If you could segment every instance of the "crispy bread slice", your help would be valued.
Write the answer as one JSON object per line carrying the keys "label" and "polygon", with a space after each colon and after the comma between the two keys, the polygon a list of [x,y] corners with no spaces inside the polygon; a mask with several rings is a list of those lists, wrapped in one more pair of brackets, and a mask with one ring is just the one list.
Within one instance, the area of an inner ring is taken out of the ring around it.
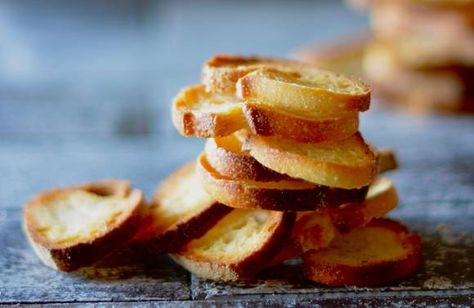
{"label": "crispy bread slice", "polygon": [[184,88],[180,92],[174,99],[172,107],[172,120],[178,132],[185,136],[194,136],[204,138],[224,136],[228,135],[235,131],[247,127],[246,121],[243,115],[240,100],[236,98],[206,92],[203,85],[197,85]]}
{"label": "crispy bread slice", "polygon": [[320,249],[326,247],[333,241],[336,236],[349,232],[349,231],[366,225],[373,219],[382,217],[395,208],[398,202],[398,196],[393,182],[386,178],[378,178],[370,186],[365,201],[358,203],[351,203],[345,204],[339,207],[327,207],[311,212],[302,212],[298,213],[296,224],[292,232],[291,241],[288,242],[279,254],[274,258],[270,264],[271,266],[281,263],[286,260],[300,255],[307,251]]}
{"label": "crispy bread slice", "polygon": [[164,253],[176,252],[191,240],[200,237],[211,228],[223,217],[231,211],[232,209],[215,201],[202,187],[195,172],[195,162],[189,162],[181,167],[162,182],[153,197],[152,205],[146,211],[140,230],[134,238],[132,248],[138,250],[146,252],[146,255],[153,255]]}
{"label": "crispy bread slice", "polygon": [[260,69],[246,75],[237,81],[237,96],[247,101],[268,106],[272,108],[302,113],[309,113],[314,117],[321,119],[334,118],[349,116],[360,111],[368,110],[370,103],[370,89],[363,83],[354,81],[341,75],[319,69],[309,66],[292,71],[284,71],[267,68]]}
{"label": "crispy bread slice", "polygon": [[202,183],[207,192],[219,202],[234,208],[263,209],[278,211],[299,211],[312,210],[326,206],[336,206],[350,202],[360,202],[364,200],[368,188],[364,187],[357,189],[347,190],[315,185],[304,181],[293,179],[267,182],[238,180],[223,176],[213,169],[208,162],[205,154],[201,154],[198,159],[197,166],[198,171]]}
{"label": "crispy bread slice", "polygon": [[236,92],[236,84],[239,79],[249,73],[260,68],[266,67],[270,67],[283,70],[293,69],[297,69],[305,65],[295,61],[282,59],[268,58],[249,56],[248,57],[235,55],[216,55],[207,61],[202,68],[201,81],[209,92],[226,94],[235,96]]}
{"label": "crispy bread slice", "polygon": [[246,102],[243,106],[243,111],[249,128],[255,135],[270,136],[279,136],[286,139],[291,139],[303,142],[319,142],[329,140],[339,140],[347,138],[357,132],[359,125],[359,118],[358,113],[352,112],[345,115],[340,115],[336,117],[323,119],[318,119],[319,113],[313,114],[310,112],[286,111],[282,108],[278,108],[278,112],[274,111],[271,107],[256,103]]}
{"label": "crispy bread slice", "polygon": [[[276,172],[262,165],[245,150],[242,148],[247,134],[238,132],[228,136],[219,138],[211,138],[206,141],[205,152],[209,165],[223,176],[238,180],[269,181],[277,181],[285,179],[289,179],[289,176]],[[376,152],[377,169],[379,174],[392,170],[397,169],[398,165],[395,153],[390,149],[386,149]]]}
{"label": "crispy bread slice", "polygon": [[185,88],[178,94],[173,103],[172,114],[174,126],[183,136],[195,136],[203,138],[226,136],[240,129],[248,129],[257,134],[267,136],[279,136],[305,142],[314,142],[347,138],[358,130],[358,114],[353,112],[350,116],[321,120],[314,120],[308,112],[304,115],[293,112],[277,111],[267,107],[243,102],[239,99],[229,95],[214,94],[206,91],[202,85],[198,85]]}
{"label": "crispy bread slice", "polygon": [[203,278],[226,281],[250,278],[259,272],[274,254],[288,240],[296,214],[287,212],[278,212],[262,210],[252,210],[236,209],[222,219],[202,237],[192,241],[179,252],[172,256],[175,261],[193,273]]}
{"label": "crispy bread slice", "polygon": [[130,182],[118,180],[106,180],[68,188],[57,189],[42,193],[26,203],[23,214],[23,226],[29,241],[38,256],[46,265],[61,271],[72,271],[84,266],[91,265],[105,256],[129,243],[138,228],[142,212],[145,207],[143,193],[136,189],[130,191]]}
{"label": "crispy bread slice", "polygon": [[216,138],[211,138],[206,141],[205,152],[208,163],[214,169],[222,176],[231,178],[235,180],[271,181],[287,180],[291,178],[287,176],[276,172],[267,168],[254,159],[248,152],[242,149],[243,143],[242,138],[246,138],[244,134],[235,133],[226,137]]}
{"label": "crispy bread slice", "polygon": [[367,226],[352,230],[348,233],[339,236],[326,248],[319,250],[311,250],[303,255],[304,269],[307,278],[320,283],[333,286],[352,285],[362,287],[379,285],[413,274],[421,264],[422,256],[420,238],[409,233],[406,227],[395,221],[384,219],[374,219]]}
{"label": "crispy bread slice", "polygon": [[318,143],[303,143],[271,137],[265,137],[253,135],[248,135],[244,146],[256,160],[269,169],[300,179],[317,184],[346,189],[351,189],[366,186],[371,183],[377,172],[377,167],[375,153],[365,142],[360,133],[356,134],[344,140],[338,141],[330,141]]}

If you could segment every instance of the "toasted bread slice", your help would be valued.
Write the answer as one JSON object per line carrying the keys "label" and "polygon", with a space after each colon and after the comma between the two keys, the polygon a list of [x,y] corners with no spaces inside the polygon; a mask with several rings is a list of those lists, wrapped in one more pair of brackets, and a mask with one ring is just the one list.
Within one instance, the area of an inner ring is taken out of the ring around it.
{"label": "toasted bread slice", "polygon": [[197,169],[204,187],[209,194],[219,202],[234,208],[263,209],[278,211],[299,211],[312,210],[326,206],[335,206],[350,202],[360,202],[364,200],[367,191],[367,187],[351,190],[339,189],[323,186],[315,185],[304,181],[292,179],[276,181],[265,181],[267,182],[238,180],[223,176],[213,169],[208,162],[205,153],[198,158]]}
{"label": "toasted bread slice", "polygon": [[372,181],[377,172],[376,158],[374,152],[365,142],[360,133],[356,134],[344,140],[338,141],[330,141],[318,143],[303,143],[271,137],[265,137],[253,135],[248,136],[245,143],[245,147],[255,159],[268,168],[281,173],[316,184],[339,188],[350,189],[366,186]]}
{"label": "toasted bread slice", "polygon": [[193,273],[203,278],[226,281],[250,278],[259,272],[273,255],[289,238],[295,217],[295,213],[258,210],[250,210],[236,209],[222,219],[202,237],[192,241],[179,252],[172,256],[174,260]]}
{"label": "toasted bread slice", "polygon": [[61,271],[72,271],[84,266],[90,265],[119,248],[123,247],[132,239],[138,228],[142,212],[145,206],[143,194],[140,190],[135,189],[130,192],[130,185],[127,181],[115,180],[107,180],[74,187],[51,190],[40,194],[26,204],[23,213],[23,226],[30,243],[38,256],[46,265]]}
{"label": "toasted bread slice", "polygon": [[350,285],[363,287],[383,284],[413,274],[421,264],[422,256],[420,238],[409,233],[406,227],[397,222],[386,219],[374,219],[367,226],[352,230],[348,233],[336,237],[326,249],[308,251],[303,256],[305,276],[313,281],[332,286]]}
{"label": "toasted bread slice", "polygon": [[279,109],[302,113],[309,113],[314,117],[321,119],[334,118],[349,116],[360,111],[368,110],[370,103],[370,89],[363,83],[355,81],[340,75],[309,66],[292,71],[284,71],[267,68],[260,69],[246,75],[237,81],[237,96],[245,100]]}
{"label": "toasted bread slice", "polygon": [[205,91],[204,86],[200,85],[186,87],[177,95],[173,102],[172,109],[172,116],[173,122],[178,132],[185,136],[194,136],[204,138],[226,136],[237,130],[247,127],[247,123],[242,112],[241,104],[237,103],[241,100],[232,97],[215,94]]}
{"label": "toasted bread slice", "polygon": [[302,142],[319,142],[329,140],[339,140],[347,138],[357,132],[359,125],[359,118],[358,113],[352,112],[342,116],[340,115],[333,118],[319,119],[319,113],[292,111],[284,111],[285,109],[279,108],[277,112],[269,106],[248,102],[243,105],[243,111],[249,128],[255,135],[270,136],[278,136],[287,139],[291,139]]}
{"label": "toasted bread slice", "polygon": [[290,180],[288,176],[276,172],[267,168],[254,159],[248,152],[242,149],[243,141],[241,138],[246,138],[241,134],[235,133],[225,137],[208,139],[206,143],[205,150],[206,158],[210,166],[218,172],[222,176],[231,178],[235,180],[271,181]]}
{"label": "toasted bread slice", "polygon": [[[277,181],[290,178],[289,176],[276,172],[262,165],[245,150],[242,148],[247,134],[238,132],[228,136],[219,138],[211,138],[206,141],[205,152],[209,165],[223,176],[238,180],[269,181]],[[379,174],[391,170],[397,169],[398,165],[395,153],[390,149],[386,149],[376,152],[377,169]]]}
{"label": "toasted bread slice", "polygon": [[302,212],[298,213],[296,224],[292,232],[291,241],[288,242],[279,254],[270,262],[269,267],[281,263],[286,260],[300,255],[309,250],[315,250],[327,247],[338,235],[349,232],[349,231],[366,225],[373,219],[382,217],[395,208],[398,202],[398,196],[394,184],[387,178],[378,178],[370,186],[365,201],[358,203],[351,203],[345,204],[339,207],[328,207],[309,212]]}
{"label": "toasted bread slice", "polygon": [[163,253],[176,252],[191,240],[200,237],[211,228],[223,217],[231,211],[232,209],[215,201],[203,188],[199,181],[195,172],[195,162],[190,162],[181,167],[162,182],[153,197],[153,201],[151,205],[145,213],[140,230],[134,237],[132,248],[142,251],[145,251],[147,255],[153,255]]}
{"label": "toasted bread slice", "polygon": [[226,136],[240,129],[248,129],[257,134],[267,136],[279,136],[305,142],[314,142],[347,138],[358,130],[358,116],[355,112],[349,116],[331,119],[319,120],[312,119],[310,114],[301,115],[294,112],[277,111],[267,107],[243,102],[239,99],[229,95],[214,94],[206,91],[202,85],[198,85],[185,88],[178,94],[173,103],[172,114],[174,125],[183,136],[195,136],[203,138]]}
{"label": "toasted bread slice", "polygon": [[268,58],[249,56],[248,57],[235,55],[216,55],[204,64],[201,76],[201,81],[205,86],[207,91],[211,92],[231,95],[235,96],[236,92],[236,84],[239,79],[249,73],[263,67],[270,67],[283,70],[293,69],[297,69],[305,65],[295,61],[282,59]]}

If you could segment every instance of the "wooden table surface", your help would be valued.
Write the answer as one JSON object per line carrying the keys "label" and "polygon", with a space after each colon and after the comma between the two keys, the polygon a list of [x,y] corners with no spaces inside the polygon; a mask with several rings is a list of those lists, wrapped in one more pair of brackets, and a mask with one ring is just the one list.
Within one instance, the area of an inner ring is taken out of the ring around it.
{"label": "wooden table surface", "polygon": [[42,265],[28,245],[21,229],[21,207],[26,200],[42,190],[90,180],[112,177],[129,179],[150,197],[157,184],[176,167],[197,155],[202,150],[203,140],[180,137],[174,130],[169,117],[169,102],[181,86],[198,82],[200,63],[214,52],[234,52],[285,55],[299,45],[349,33],[367,24],[367,20],[344,9],[341,3],[329,2],[299,1],[292,5],[285,2],[245,2],[238,4],[204,1],[192,4],[181,1],[122,1],[113,6],[108,2],[87,1],[67,6],[56,0],[42,6],[33,1],[5,1],[0,7],[5,21],[2,25],[4,45],[0,45],[0,186],[0,304],[113,304],[126,306],[216,304],[311,306],[319,305],[350,306],[365,304],[372,306],[474,305],[474,117],[442,117],[420,118],[385,110],[374,100],[372,110],[362,116],[361,130],[367,140],[379,147],[395,147],[401,165],[399,170],[388,174],[396,183],[401,199],[399,206],[390,216],[401,220],[422,236],[424,251],[424,267],[411,278],[381,288],[329,288],[304,280],[297,260],[262,273],[254,282],[220,283],[206,281],[191,275],[164,256],[151,264],[88,268],[75,273],[59,273]]}

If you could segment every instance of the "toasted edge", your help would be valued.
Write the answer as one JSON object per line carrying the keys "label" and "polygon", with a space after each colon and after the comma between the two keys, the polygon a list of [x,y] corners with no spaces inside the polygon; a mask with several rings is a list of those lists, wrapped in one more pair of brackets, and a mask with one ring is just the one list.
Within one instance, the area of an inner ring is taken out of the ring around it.
{"label": "toasted edge", "polygon": [[180,180],[191,173],[195,173],[195,162],[191,161],[183,165],[162,182],[154,194],[152,202],[142,221],[140,230],[135,237],[132,244],[132,249],[138,251],[142,251],[142,257],[149,257],[159,254],[176,252],[193,239],[201,237],[221,219],[233,209],[215,201],[211,201],[208,205],[199,212],[192,215],[184,215],[178,218],[174,223],[164,230],[153,230],[153,221],[161,218],[156,216],[152,209],[156,206],[160,206],[161,195],[168,190],[178,185]]}
{"label": "toasted edge", "polygon": [[252,278],[254,276],[265,267],[268,261],[284,244],[288,240],[295,218],[295,213],[287,212],[273,212],[271,221],[267,221],[268,227],[268,231],[272,233],[257,249],[238,262],[226,262],[225,260],[209,257],[202,257],[193,255],[192,251],[186,251],[186,248],[177,254],[171,255],[174,260],[189,271],[202,278],[223,281],[232,281]]}
{"label": "toasted edge", "polygon": [[401,258],[396,259],[392,258],[374,261],[368,260],[362,265],[353,265],[341,264],[337,262],[326,262],[321,260],[318,256],[322,252],[333,249],[330,244],[328,248],[319,251],[313,250],[308,252],[303,255],[304,268],[305,276],[309,279],[326,285],[335,286],[351,285],[361,287],[365,287],[379,285],[413,274],[421,264],[422,260],[421,239],[416,235],[410,234],[405,226],[395,221],[381,218],[372,220],[367,226],[361,228],[381,227],[391,231],[398,237],[401,246],[407,249],[407,253]]}
{"label": "toasted edge", "polygon": [[228,135],[240,129],[247,127],[246,121],[243,115],[241,106],[237,103],[229,110],[225,112],[218,112],[210,110],[194,110],[189,106],[196,105],[203,95],[210,95],[205,92],[203,84],[184,88],[179,93],[174,99],[172,107],[172,120],[174,125],[178,132],[184,136],[194,136],[202,138],[218,137]]}
{"label": "toasted edge", "polygon": [[205,154],[201,154],[198,159],[197,168],[203,185],[207,192],[219,202],[234,208],[263,209],[278,211],[303,211],[312,210],[326,206],[336,206],[350,202],[360,202],[364,200],[368,187],[348,190],[331,188],[326,186],[320,186],[294,179],[271,182],[241,181],[228,178],[223,176],[218,173],[209,165]]}
{"label": "toasted edge", "polygon": [[[137,189],[130,191],[130,184],[128,181],[116,180],[104,180],[66,188],[60,188],[41,193],[26,203],[23,212],[23,229],[27,236],[29,242],[37,255],[46,265],[60,271],[74,271],[81,267],[91,265],[107,255],[118,249],[127,245],[136,232],[141,221],[141,214],[145,207],[145,203],[143,193]],[[36,232],[32,216],[33,207],[38,206],[40,202],[52,198],[59,193],[75,190],[83,190],[100,195],[116,195],[122,197],[128,196],[129,200],[135,203],[135,205],[127,218],[110,230],[103,234],[88,241],[75,244],[71,246],[56,245],[47,241]]]}

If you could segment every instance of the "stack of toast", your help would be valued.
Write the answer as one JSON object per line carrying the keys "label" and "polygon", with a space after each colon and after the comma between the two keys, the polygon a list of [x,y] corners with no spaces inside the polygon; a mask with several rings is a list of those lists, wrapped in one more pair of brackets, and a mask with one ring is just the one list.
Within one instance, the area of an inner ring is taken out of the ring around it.
{"label": "stack of toast", "polygon": [[45,263],[60,270],[68,271],[93,264],[109,254],[126,249],[138,252],[148,258],[165,253],[191,272],[203,278],[226,281],[252,278],[262,270],[296,257],[302,257],[305,277],[321,284],[367,286],[382,284],[412,274],[421,263],[420,239],[398,222],[383,217],[397,205],[398,197],[393,183],[380,173],[396,168],[396,162],[393,152],[376,150],[367,144],[358,130],[359,113],[368,109],[370,104],[370,90],[366,85],[337,74],[289,60],[222,55],[214,57],[205,63],[202,74],[202,83],[182,89],[173,102],[173,123],[182,135],[208,139],[204,149],[195,161],[186,163],[162,182],[149,205],[143,201],[143,194],[124,181],[113,180],[56,190],[41,194],[26,205],[24,215],[25,230],[35,250]]}
{"label": "stack of toast", "polygon": [[472,90],[474,79],[474,1],[468,0],[463,1],[449,0],[438,1],[416,0],[374,0],[369,3],[373,39],[366,48],[363,63],[363,68],[367,76],[377,89],[388,101],[416,112],[424,113],[434,111],[457,112],[474,112],[474,94]]}

